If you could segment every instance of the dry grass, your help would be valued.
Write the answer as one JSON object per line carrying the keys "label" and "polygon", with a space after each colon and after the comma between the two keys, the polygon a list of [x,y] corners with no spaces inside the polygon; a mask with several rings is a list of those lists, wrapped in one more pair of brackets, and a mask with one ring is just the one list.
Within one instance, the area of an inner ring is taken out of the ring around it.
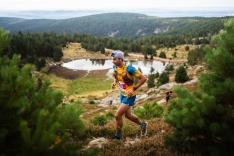
{"label": "dry grass", "polygon": [[[159,55],[161,51],[165,52],[168,59],[171,58],[174,60],[187,59],[188,53],[189,52],[185,50],[185,47],[188,45],[183,44],[185,45],[180,45],[175,48],[168,48],[170,49],[166,48],[159,48],[161,49],[157,50],[157,54]],[[172,58],[174,57],[172,56],[174,53],[175,51],[177,56],[176,58]],[[194,46],[191,45],[189,46],[190,50],[194,49]]]}
{"label": "dry grass", "polygon": [[[123,128],[123,136],[121,140],[119,141],[114,140],[109,142],[105,147],[104,149],[100,150],[99,155],[118,156],[116,155],[126,156],[137,155],[141,156],[154,155],[172,155],[164,145],[164,135],[170,133],[170,129],[169,126],[162,121],[162,118],[155,118],[151,120],[146,121],[149,123],[148,130],[148,137],[142,138],[140,139],[142,140],[136,143],[131,146],[125,146],[126,141],[129,140],[129,137],[135,138],[137,137],[139,138],[140,133],[139,126],[135,124],[133,124],[129,121],[125,119],[124,120],[125,125],[129,125]],[[109,128],[114,129],[111,126]]]}
{"label": "dry grass", "polygon": [[70,60],[84,58],[98,58],[102,59],[107,58],[107,56],[103,54],[102,54],[99,52],[95,52],[87,51],[86,49],[82,48],[81,43],[68,43],[70,44],[66,44],[68,45],[62,49],[62,51],[64,55],[62,58],[62,60]]}

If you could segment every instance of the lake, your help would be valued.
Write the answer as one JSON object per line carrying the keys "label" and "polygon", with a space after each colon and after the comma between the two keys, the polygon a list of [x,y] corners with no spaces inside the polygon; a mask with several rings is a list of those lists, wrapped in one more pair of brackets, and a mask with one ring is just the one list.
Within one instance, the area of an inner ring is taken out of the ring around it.
{"label": "lake", "polygon": [[[80,60],[75,60],[65,63],[62,64],[62,66],[68,68],[68,69],[79,70],[99,70],[110,69],[111,72],[113,65],[112,60],[98,59],[78,59]],[[129,61],[125,63],[128,64],[130,64],[136,68],[136,69],[140,68],[141,69],[143,74],[147,76],[150,72],[151,67],[152,67],[157,71],[160,73],[164,70],[165,66],[167,63],[165,63],[165,65],[162,62],[158,61],[141,61],[129,62]]]}

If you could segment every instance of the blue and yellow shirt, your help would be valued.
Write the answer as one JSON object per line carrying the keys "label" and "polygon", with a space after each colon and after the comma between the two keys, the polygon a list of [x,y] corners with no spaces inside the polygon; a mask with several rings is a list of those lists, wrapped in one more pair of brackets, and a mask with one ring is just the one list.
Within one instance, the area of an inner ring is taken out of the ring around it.
{"label": "blue and yellow shirt", "polygon": [[[113,67],[114,71],[113,74],[115,78],[116,79],[119,86],[119,89],[122,95],[127,96],[128,91],[132,89],[134,86],[134,78],[139,78],[141,74],[141,72],[137,70],[137,69],[130,65],[128,66],[124,66],[121,68],[114,66]],[[136,95],[136,91],[135,91],[133,96]]]}

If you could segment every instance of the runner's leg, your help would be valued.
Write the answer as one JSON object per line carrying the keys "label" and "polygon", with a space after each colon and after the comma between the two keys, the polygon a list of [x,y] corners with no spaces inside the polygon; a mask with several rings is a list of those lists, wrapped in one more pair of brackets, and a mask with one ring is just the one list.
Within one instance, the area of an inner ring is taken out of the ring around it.
{"label": "runner's leg", "polygon": [[133,122],[138,123],[136,124],[141,125],[141,123],[142,123],[136,115],[131,113],[132,107],[134,106],[130,106],[125,113],[125,117]]}
{"label": "runner's leg", "polygon": [[125,113],[129,108],[130,106],[126,104],[121,104],[115,115],[116,123],[116,134],[118,134],[122,128],[123,126],[123,122],[122,117],[124,113],[125,115]]}

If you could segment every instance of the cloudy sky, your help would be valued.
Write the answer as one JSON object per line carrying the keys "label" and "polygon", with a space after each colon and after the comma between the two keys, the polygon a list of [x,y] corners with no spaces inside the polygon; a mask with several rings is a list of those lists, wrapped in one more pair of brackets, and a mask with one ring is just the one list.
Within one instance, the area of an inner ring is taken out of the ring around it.
{"label": "cloudy sky", "polygon": [[194,1],[180,0],[113,0],[60,0],[0,0],[1,5],[0,6],[0,10],[55,10],[71,10],[94,9],[128,9],[147,8],[170,7],[234,7],[234,0],[198,0]]}

